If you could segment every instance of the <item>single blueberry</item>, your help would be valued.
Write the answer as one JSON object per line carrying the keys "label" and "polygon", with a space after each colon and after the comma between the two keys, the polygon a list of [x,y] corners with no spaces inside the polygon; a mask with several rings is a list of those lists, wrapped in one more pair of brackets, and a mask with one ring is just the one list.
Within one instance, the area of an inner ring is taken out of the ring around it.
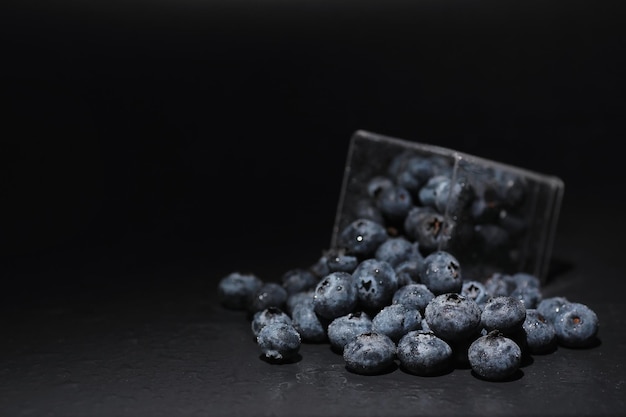
{"label": "single blueberry", "polygon": [[397,345],[397,357],[399,361],[401,369],[413,374],[421,376],[430,376],[441,375],[453,369],[453,351],[449,344],[442,339],[436,336],[432,331],[419,330],[415,330],[407,333],[400,339]]}
{"label": "single blueberry", "polygon": [[451,178],[447,178],[438,182],[434,190],[434,206],[438,212],[454,216],[458,215],[470,205],[475,195],[475,191],[469,180],[463,176],[458,176],[453,183]]}
{"label": "single blueberry", "polygon": [[443,214],[437,212],[433,209],[428,207],[416,207],[410,210],[404,220],[403,229],[406,236],[413,241],[417,241],[426,254],[440,248],[445,248],[448,246],[453,234],[455,226],[454,222],[451,218],[446,219]]}
{"label": "single blueberry", "polygon": [[516,284],[511,275],[498,272],[495,272],[488,277],[484,282],[485,287],[490,296],[509,296],[516,287]]}
{"label": "single blueberry", "polygon": [[347,370],[354,373],[366,375],[373,375],[383,373],[392,369],[395,364],[396,350],[396,344],[386,335],[373,332],[368,332],[359,335],[345,345],[343,352],[343,357]]}
{"label": "single blueberry", "polygon": [[248,306],[254,293],[263,285],[263,281],[255,275],[250,273],[242,273],[237,271],[229,274],[222,278],[218,284],[218,295],[221,305],[229,309],[238,310],[245,310]]}
{"label": "single blueberry", "polygon": [[294,360],[298,357],[301,344],[301,339],[299,334],[292,324],[277,322],[268,324],[261,329],[256,339],[260,349],[265,358],[271,362],[282,363],[288,362]]}
{"label": "single blueberry", "polygon": [[338,246],[346,249],[349,254],[359,257],[362,259],[372,257],[380,244],[382,244],[389,236],[385,227],[381,224],[368,219],[360,218],[353,221],[343,228],[340,232],[338,240]]}
{"label": "single blueberry", "polygon": [[273,282],[266,282],[253,293],[248,306],[249,313],[252,313],[263,310],[269,307],[277,307],[283,310],[288,296],[287,290],[280,284]]}
{"label": "single blueberry", "polygon": [[315,312],[313,303],[302,303],[294,306],[291,314],[292,324],[300,335],[303,342],[312,343],[318,343],[325,342],[327,339],[325,323]]}
{"label": "single blueberry", "polygon": [[528,182],[526,178],[521,175],[518,175],[509,171],[501,170],[495,170],[493,176],[494,181],[493,186],[501,201],[509,207],[519,207],[525,198],[528,186]]}
{"label": "single blueberry", "polygon": [[450,182],[450,177],[446,175],[435,175],[428,179],[428,181],[423,185],[419,191],[418,196],[419,201],[422,206],[436,208],[437,192],[441,184],[445,184]]}
{"label": "single blueberry", "polygon": [[341,248],[330,249],[327,253],[327,263],[329,272],[345,272],[352,273],[358,264],[359,260],[356,256],[348,254],[345,249]]}
{"label": "single blueberry", "polygon": [[483,307],[481,317],[481,324],[487,331],[498,330],[505,334],[509,334],[520,329],[526,317],[526,309],[524,304],[520,299],[510,296],[496,296],[489,299]]}
{"label": "single blueberry", "polygon": [[575,348],[592,346],[596,341],[597,334],[599,330],[599,319],[595,311],[585,304],[578,302],[570,302],[562,306],[555,318],[554,325],[558,343],[563,346]]}
{"label": "single blueberry", "polygon": [[399,287],[407,285],[421,282],[420,274],[423,268],[423,258],[415,258],[404,261],[400,263],[394,268],[397,278]]}
{"label": "single blueberry", "polygon": [[538,305],[542,298],[542,293],[540,287],[530,286],[522,286],[524,285],[516,287],[511,293],[510,296],[521,300],[527,309],[535,309]]}
{"label": "single blueberry", "polygon": [[384,334],[391,338],[396,344],[400,338],[410,331],[421,329],[421,324],[422,316],[419,310],[402,304],[391,304],[382,308],[372,319],[372,331],[378,333]]}
{"label": "single blueberry", "polygon": [[483,283],[477,280],[463,280],[462,287],[460,293],[465,296],[472,299],[482,308],[487,301],[490,297]]}
{"label": "single blueberry", "polygon": [[485,335],[479,337],[471,343],[468,349],[468,357],[469,363],[475,375],[483,379],[488,380],[497,381],[506,380],[514,376],[521,366],[522,353],[520,347],[511,339],[505,336],[497,330],[493,330]]}
{"label": "single blueberry", "polygon": [[556,331],[554,325],[543,317],[537,309],[527,309],[525,320],[523,324],[523,329],[525,333],[526,345],[531,354],[543,354],[551,352],[557,347]]}
{"label": "single blueberry", "polygon": [[328,266],[328,251],[323,251],[322,253],[313,264],[310,265],[308,269],[319,279],[323,278],[331,272]]}
{"label": "single blueberry", "polygon": [[287,314],[291,315],[296,305],[303,304],[308,304],[313,305],[313,300],[315,293],[315,289],[310,290],[302,291],[291,294],[289,294],[285,305],[285,310]]}
{"label": "single blueberry", "polygon": [[554,324],[556,317],[560,312],[564,305],[568,304],[570,301],[566,297],[560,296],[553,296],[551,297],[543,298],[538,304],[536,308],[541,315],[548,321]]}
{"label": "single blueberry", "polygon": [[486,195],[480,195],[473,200],[469,209],[471,217],[475,222],[486,224],[492,224],[496,223],[501,209],[501,204],[497,201],[492,200]]}
{"label": "single blueberry", "polygon": [[398,283],[395,271],[391,265],[385,261],[378,260],[374,258],[369,258],[361,262],[352,274],[357,285],[358,295],[358,302],[362,309],[371,312],[376,312],[385,306],[391,303],[393,295],[398,288]]}
{"label": "single blueberry", "polygon": [[511,275],[511,279],[515,282],[516,288],[521,288],[530,287],[539,289],[541,286],[541,281],[536,275],[528,273],[522,272],[518,272]]}
{"label": "single blueberry", "polygon": [[419,283],[412,283],[398,288],[392,298],[392,304],[401,304],[407,307],[417,309],[423,315],[428,304],[435,296],[428,288],[426,285]]}
{"label": "single blueberry", "polygon": [[460,264],[456,257],[449,252],[441,250],[428,255],[424,258],[423,269],[421,276],[421,282],[425,285],[436,295],[453,292],[461,292],[463,282]]}
{"label": "single blueberry", "polygon": [[362,333],[367,333],[372,331],[372,321],[369,315],[365,312],[359,311],[355,311],[355,312],[336,318],[329,323],[327,330],[327,336],[332,349],[338,353],[343,353],[343,350],[346,344]]}
{"label": "single blueberry", "polygon": [[394,187],[395,185],[394,181],[390,178],[386,176],[379,175],[371,178],[367,183],[366,187],[368,196],[374,199],[378,197],[384,190]]}
{"label": "single blueberry", "polygon": [[396,236],[394,237],[390,237],[378,247],[375,253],[375,258],[390,263],[394,268],[404,261],[414,260],[418,262],[424,259],[419,250],[419,244],[416,242],[412,242],[403,236]]}
{"label": "single blueberry", "polygon": [[312,272],[308,269],[302,268],[295,268],[287,271],[282,275],[281,279],[283,287],[286,289],[288,294],[291,294],[315,288],[320,279]]}
{"label": "single blueberry", "polygon": [[352,274],[345,272],[331,272],[317,284],[313,301],[314,309],[317,314],[326,319],[331,320],[335,318],[349,313],[353,311],[357,305],[358,297],[357,284]]}
{"label": "single blueberry", "polygon": [[428,324],[429,329],[439,337],[449,342],[454,341],[462,340],[477,332],[481,322],[481,309],[474,300],[457,293],[446,293],[435,296],[426,307],[424,317]]}
{"label": "single blueberry", "polygon": [[394,186],[381,190],[380,194],[376,197],[376,205],[387,222],[391,224],[397,224],[403,222],[407,214],[414,205],[410,192],[405,188],[395,184]]}
{"label": "single blueberry", "polygon": [[366,219],[374,222],[380,224],[384,224],[385,220],[382,214],[376,204],[374,200],[367,198],[363,198],[356,201],[351,211],[352,213],[352,218],[359,219]]}
{"label": "single blueberry", "polygon": [[258,336],[259,333],[262,328],[271,323],[279,322],[282,323],[291,324],[292,322],[291,317],[285,312],[279,308],[275,307],[269,307],[263,310],[255,312],[252,318],[251,323],[251,329],[254,336]]}

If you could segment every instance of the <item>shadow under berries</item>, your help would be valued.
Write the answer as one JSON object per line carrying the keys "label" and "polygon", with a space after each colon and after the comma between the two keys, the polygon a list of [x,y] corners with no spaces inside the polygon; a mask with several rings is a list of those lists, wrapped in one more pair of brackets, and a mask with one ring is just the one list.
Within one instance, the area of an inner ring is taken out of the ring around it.
{"label": "shadow under berries", "polygon": [[473,370],[471,372],[472,376],[473,376],[477,379],[485,381],[492,383],[503,383],[516,381],[521,379],[524,375],[523,369],[517,369],[513,374],[507,377],[503,378],[493,379],[495,378],[487,378],[483,377],[478,374]]}
{"label": "shadow under berries", "polygon": [[297,363],[299,362],[303,359],[302,355],[298,353],[288,358],[276,359],[278,358],[269,357],[264,354],[260,354],[259,357],[262,361],[275,365],[285,365]]}
{"label": "shadow under berries", "polygon": [[358,371],[352,370],[349,366],[345,366],[345,369],[352,374],[367,376],[378,376],[390,374],[394,372],[399,369],[399,365],[395,362],[393,362],[387,367],[381,370],[377,371],[360,372]]}

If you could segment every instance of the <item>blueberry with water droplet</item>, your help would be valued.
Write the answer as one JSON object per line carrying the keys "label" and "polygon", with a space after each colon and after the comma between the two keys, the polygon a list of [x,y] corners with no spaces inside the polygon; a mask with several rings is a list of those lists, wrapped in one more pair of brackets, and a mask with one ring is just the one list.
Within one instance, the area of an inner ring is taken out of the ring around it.
{"label": "blueberry with water droplet", "polygon": [[356,281],[352,275],[346,272],[331,272],[316,285],[313,301],[314,311],[323,318],[330,320],[354,311],[358,301],[358,294]]}

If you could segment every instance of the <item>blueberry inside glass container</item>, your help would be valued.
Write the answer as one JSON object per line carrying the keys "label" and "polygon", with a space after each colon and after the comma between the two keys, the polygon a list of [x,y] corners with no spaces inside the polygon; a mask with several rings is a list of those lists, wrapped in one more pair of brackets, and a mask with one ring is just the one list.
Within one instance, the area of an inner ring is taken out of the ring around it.
{"label": "blueberry inside glass container", "polygon": [[461,262],[464,279],[483,281],[494,272],[509,273],[525,272],[537,276],[545,283],[565,184],[560,178],[505,164],[446,148],[358,130],[351,137],[331,241],[331,248],[338,248],[338,238],[342,230],[359,217],[382,222],[391,236],[404,236],[418,243],[423,256],[438,249],[450,252]]}

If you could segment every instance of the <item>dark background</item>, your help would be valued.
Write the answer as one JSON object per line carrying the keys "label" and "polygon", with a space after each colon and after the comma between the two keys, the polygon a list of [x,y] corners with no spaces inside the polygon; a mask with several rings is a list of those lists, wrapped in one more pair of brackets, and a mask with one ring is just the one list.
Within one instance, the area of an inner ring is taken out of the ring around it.
{"label": "dark background", "polygon": [[[379,403],[382,415],[441,414],[468,415],[623,415],[624,362],[623,303],[624,178],[622,144],[626,106],[626,34],[618,2],[602,1],[309,1],[79,1],[4,3],[0,12],[1,147],[0,298],[3,338],[0,348],[0,403],[5,415],[246,415],[261,410],[266,414],[375,415]],[[350,137],[358,129],[443,146],[560,177],[566,186],[556,237],[553,274],[545,295],[564,295],[596,308],[602,320],[602,345],[589,351],[563,350],[524,370],[525,378],[510,384],[483,384],[462,371],[427,383],[397,372],[374,380],[346,374],[336,357],[319,346],[303,346],[303,361],[288,368],[272,367],[259,360],[244,317],[217,307],[217,280],[234,270],[251,271],[272,281],[289,268],[311,264],[329,244]]]}
{"label": "dark background", "polygon": [[302,261],[316,258],[329,241],[350,135],[358,129],[444,146],[561,177],[566,185],[564,205],[610,206],[621,199],[623,157],[616,147],[623,136],[625,101],[624,64],[625,38],[618,9],[610,1],[486,2],[428,1],[410,2],[172,2],[164,1],[100,2],[15,3],[4,7],[1,15],[3,112],[2,119],[3,214],[0,233],[3,274],[10,282],[12,276],[33,271],[33,278],[47,274],[37,288],[84,285],[83,275],[112,268],[144,268],[182,259],[231,261],[233,268],[253,268],[261,250],[292,251],[284,259],[309,251]]}

